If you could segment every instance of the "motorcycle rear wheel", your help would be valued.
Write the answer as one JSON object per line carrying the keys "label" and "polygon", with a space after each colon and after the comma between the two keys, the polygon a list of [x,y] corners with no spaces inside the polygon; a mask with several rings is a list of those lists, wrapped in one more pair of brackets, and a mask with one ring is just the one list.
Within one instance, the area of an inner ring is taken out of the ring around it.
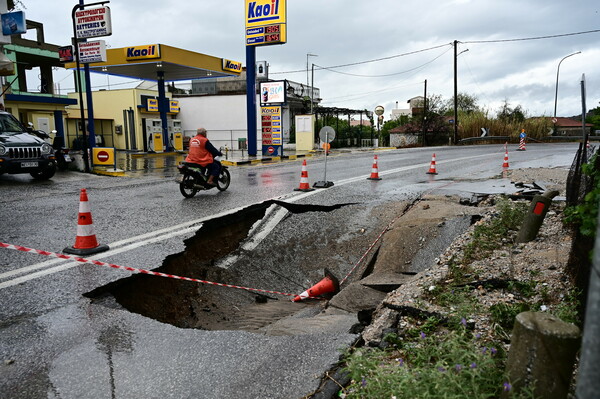
{"label": "motorcycle rear wheel", "polygon": [[217,179],[216,186],[219,191],[224,191],[229,187],[231,178],[228,170],[224,168],[223,167]]}
{"label": "motorcycle rear wheel", "polygon": [[187,174],[184,174],[183,178],[179,186],[180,187],[180,191],[183,196],[187,198],[191,198],[194,197],[198,190],[194,187],[195,181],[194,177],[190,174],[186,173]]}

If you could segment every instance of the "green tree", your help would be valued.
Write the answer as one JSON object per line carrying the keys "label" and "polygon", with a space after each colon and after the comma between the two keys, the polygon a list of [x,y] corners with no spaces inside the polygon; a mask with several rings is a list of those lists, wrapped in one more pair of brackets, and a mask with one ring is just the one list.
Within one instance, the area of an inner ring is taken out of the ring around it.
{"label": "green tree", "polygon": [[591,123],[594,125],[591,129],[596,131],[600,130],[600,106],[595,108],[588,111],[586,119],[586,123]]}
{"label": "green tree", "polygon": [[[477,102],[478,100],[476,96],[465,93],[457,93],[457,108],[458,112],[464,112],[468,113],[481,110]],[[453,113],[454,107],[454,96],[446,102],[445,106],[447,110],[447,113]]]}
{"label": "green tree", "polygon": [[515,106],[517,107],[512,108],[506,99],[504,103],[498,112],[497,117],[499,120],[505,123],[522,123],[526,118],[525,113],[520,105]]}

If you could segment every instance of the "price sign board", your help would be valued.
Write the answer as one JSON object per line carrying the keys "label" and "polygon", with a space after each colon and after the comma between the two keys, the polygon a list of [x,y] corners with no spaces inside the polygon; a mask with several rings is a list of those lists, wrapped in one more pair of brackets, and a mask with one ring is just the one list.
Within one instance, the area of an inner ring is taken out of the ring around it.
{"label": "price sign board", "polygon": [[276,155],[277,149],[283,144],[282,135],[282,122],[281,115],[282,113],[281,106],[263,106],[261,109],[261,122],[262,140],[263,154]]}
{"label": "price sign board", "polygon": [[245,25],[246,31],[246,46],[254,46],[281,44],[286,43],[287,39],[286,24],[287,26],[287,9],[286,0],[245,0],[246,21]]}

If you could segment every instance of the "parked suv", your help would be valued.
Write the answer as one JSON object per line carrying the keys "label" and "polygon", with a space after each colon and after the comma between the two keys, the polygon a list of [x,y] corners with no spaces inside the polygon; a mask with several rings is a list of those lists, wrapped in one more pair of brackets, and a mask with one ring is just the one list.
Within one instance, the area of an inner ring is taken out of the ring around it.
{"label": "parked suv", "polygon": [[29,133],[17,119],[9,113],[0,111],[0,175],[5,173],[12,174],[28,173],[36,179],[43,180],[49,179],[55,174],[56,168],[54,153],[52,146],[41,139]]}

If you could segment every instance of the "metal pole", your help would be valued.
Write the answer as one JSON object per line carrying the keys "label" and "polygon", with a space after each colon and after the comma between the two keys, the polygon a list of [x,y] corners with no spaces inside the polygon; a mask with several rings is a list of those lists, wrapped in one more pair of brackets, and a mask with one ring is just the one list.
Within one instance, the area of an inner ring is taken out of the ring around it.
{"label": "metal pole", "polygon": [[586,101],[585,74],[582,74],[581,83],[581,90],[582,112],[582,127],[583,147],[582,145],[584,157],[583,158],[583,162],[587,162],[587,148],[588,136],[587,131],[585,126],[586,108]]}
{"label": "metal pole", "polygon": [[314,62],[311,67],[311,88],[310,86],[311,92],[310,91],[311,96],[310,97],[311,101],[311,105],[310,110],[311,110],[311,114],[313,114],[313,110],[314,90]]}
{"label": "metal pole", "polygon": [[327,167],[328,149],[327,144],[329,143],[328,138],[328,133],[326,130],[325,134],[326,144],[324,147],[325,151],[325,155],[324,174],[324,181],[326,185],[327,183],[326,175]]}
{"label": "metal pole", "polygon": [[582,52],[580,51],[573,53],[566,56],[561,59],[558,65],[557,70],[556,84],[555,93],[555,97],[554,112],[553,117],[556,118],[557,108],[557,98],[558,90],[559,74],[560,66],[563,61],[567,58],[580,53]]}
{"label": "metal pole", "polygon": [[257,156],[257,127],[256,114],[257,112],[256,105],[256,51],[255,46],[246,45],[246,85],[247,97],[246,101],[247,109],[247,136],[248,140],[247,147],[247,152],[249,156]]}

